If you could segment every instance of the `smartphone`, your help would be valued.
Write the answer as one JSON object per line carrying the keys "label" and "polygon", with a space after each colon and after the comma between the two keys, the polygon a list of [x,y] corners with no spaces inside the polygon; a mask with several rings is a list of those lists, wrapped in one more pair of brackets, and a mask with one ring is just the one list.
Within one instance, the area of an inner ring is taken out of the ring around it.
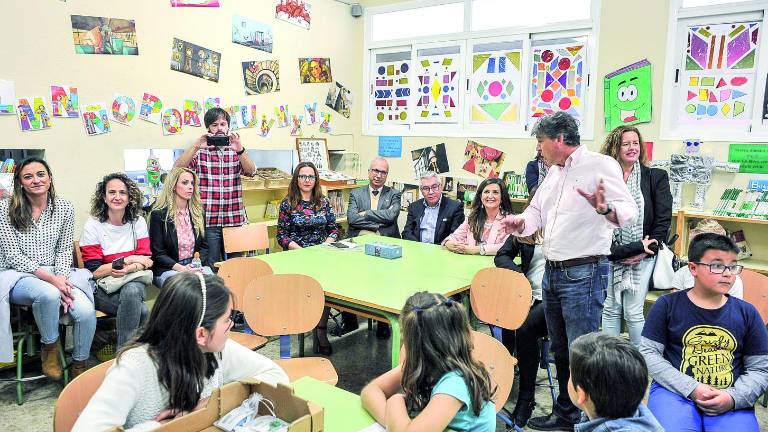
{"label": "smartphone", "polygon": [[349,246],[341,242],[334,242],[330,244],[338,248],[349,248]]}
{"label": "smartphone", "polygon": [[116,270],[120,270],[124,268],[124,257],[119,257],[121,258],[116,259],[113,261],[112,262],[112,268]]}
{"label": "smartphone", "polygon": [[212,136],[207,136],[207,142],[209,146],[213,146],[220,147],[229,146],[230,143],[229,136],[219,135],[216,135]]}

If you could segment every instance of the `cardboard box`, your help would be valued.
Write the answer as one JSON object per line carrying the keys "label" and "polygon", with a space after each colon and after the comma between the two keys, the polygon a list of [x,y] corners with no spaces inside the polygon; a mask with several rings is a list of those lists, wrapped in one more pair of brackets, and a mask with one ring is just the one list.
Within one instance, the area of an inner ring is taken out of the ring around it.
{"label": "cardboard box", "polygon": [[402,247],[399,245],[380,243],[374,242],[376,243],[369,243],[365,244],[365,254],[368,255],[390,259],[394,259],[402,257]]}
{"label": "cardboard box", "polygon": [[[279,383],[277,387],[255,380],[245,380],[238,382],[234,382],[215,390],[211,395],[205,408],[174,420],[155,430],[165,432],[208,432],[221,431],[212,424],[238,406],[253,393],[257,392],[273,402],[277,417],[289,423],[289,432],[322,432],[324,415],[323,408],[294,395],[291,387]],[[261,403],[259,414],[269,414],[265,407]]]}

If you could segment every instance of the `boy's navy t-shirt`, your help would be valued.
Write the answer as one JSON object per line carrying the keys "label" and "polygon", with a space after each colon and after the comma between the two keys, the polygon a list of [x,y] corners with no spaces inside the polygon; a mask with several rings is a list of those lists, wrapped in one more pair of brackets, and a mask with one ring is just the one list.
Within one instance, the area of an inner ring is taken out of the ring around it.
{"label": "boy's navy t-shirt", "polygon": [[651,310],[646,320],[642,336],[663,345],[664,349],[663,357],[674,367],[702,383],[720,389],[730,388],[743,372],[743,357],[747,356],[768,354],[768,335],[758,311],[750,304],[740,299],[729,296],[723,306],[714,310],[704,309],[697,306],[688,298],[688,289],[660,297]]}

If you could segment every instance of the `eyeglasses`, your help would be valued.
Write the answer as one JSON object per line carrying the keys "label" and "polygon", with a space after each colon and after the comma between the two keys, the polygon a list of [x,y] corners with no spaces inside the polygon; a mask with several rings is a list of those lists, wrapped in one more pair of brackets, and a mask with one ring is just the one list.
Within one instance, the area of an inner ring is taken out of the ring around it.
{"label": "eyeglasses", "polygon": [[388,175],[388,171],[385,171],[377,169],[372,168],[369,170],[372,174],[377,175],[384,176]]}
{"label": "eyeglasses", "polygon": [[299,175],[297,176],[300,181],[315,181],[316,179],[317,178],[313,175]]}
{"label": "eyeglasses", "polygon": [[708,266],[711,273],[716,274],[720,274],[724,273],[727,268],[732,275],[739,275],[742,271],[744,267],[743,265],[735,264],[727,265],[720,263],[711,263],[693,262],[693,264],[700,265]]}
{"label": "eyeglasses", "polygon": [[439,184],[435,184],[431,186],[424,186],[420,188],[421,192],[425,193],[425,194],[431,191],[436,192],[441,190],[441,185]]}

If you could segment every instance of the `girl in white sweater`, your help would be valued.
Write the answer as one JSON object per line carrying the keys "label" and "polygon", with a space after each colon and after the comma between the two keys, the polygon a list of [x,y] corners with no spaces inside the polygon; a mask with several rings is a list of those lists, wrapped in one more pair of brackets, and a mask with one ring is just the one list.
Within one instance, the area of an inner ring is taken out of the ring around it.
{"label": "girl in white sweater", "polygon": [[218,276],[195,273],[181,273],[169,279],[157,299],[147,323],[139,332],[139,336],[119,354],[114,365],[108,371],[104,381],[76,422],[73,431],[103,431],[119,426],[147,430],[192,411],[204,407],[213,389],[247,377],[252,377],[271,384],[289,382],[286,373],[271,360],[236,343],[228,338],[232,323],[232,294]]}

